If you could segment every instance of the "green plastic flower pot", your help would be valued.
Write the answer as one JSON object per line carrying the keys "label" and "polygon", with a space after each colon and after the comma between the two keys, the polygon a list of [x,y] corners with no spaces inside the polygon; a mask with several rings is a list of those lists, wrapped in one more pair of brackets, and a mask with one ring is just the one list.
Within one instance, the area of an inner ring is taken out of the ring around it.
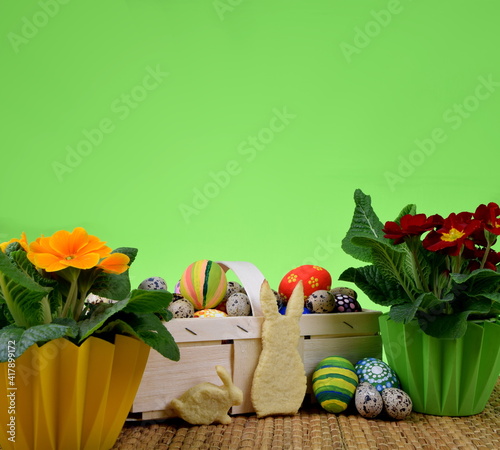
{"label": "green plastic flower pot", "polygon": [[419,327],[415,320],[407,325],[390,320],[387,314],[383,314],[379,319],[382,340],[388,363],[396,372],[401,382],[402,387],[411,397],[414,411],[427,414],[443,416],[465,416],[477,414],[483,411],[497,381],[500,371],[500,321],[469,321],[464,337],[457,339],[438,339],[425,334]]}

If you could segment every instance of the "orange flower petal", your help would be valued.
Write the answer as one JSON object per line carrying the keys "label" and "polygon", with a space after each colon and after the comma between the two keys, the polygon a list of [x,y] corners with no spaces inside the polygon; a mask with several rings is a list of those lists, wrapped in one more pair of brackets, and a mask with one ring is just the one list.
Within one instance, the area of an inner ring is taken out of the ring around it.
{"label": "orange flower petal", "polygon": [[67,266],[74,267],[80,269],[89,269],[95,267],[98,263],[100,258],[99,254],[95,253],[88,253],[90,254],[80,255],[74,258],[61,260],[61,264]]}
{"label": "orange flower petal", "polygon": [[14,238],[6,242],[0,243],[0,249],[3,253],[6,250],[7,246],[14,242],[18,242],[25,251],[28,251],[28,243],[27,241],[25,232],[21,232],[21,237],[20,239]]}
{"label": "orange flower petal", "polygon": [[82,251],[82,249],[86,246],[88,242],[90,237],[86,231],[86,230],[81,227],[77,227],[68,235],[68,246],[71,251],[71,253],[76,254]]}
{"label": "orange flower petal", "polygon": [[62,270],[68,266],[61,264],[61,259],[53,254],[47,253],[28,253],[28,257],[32,263],[36,266],[44,269],[48,272],[52,272]]}
{"label": "orange flower petal", "polygon": [[98,266],[104,270],[104,272],[109,273],[120,274],[124,272],[129,268],[128,263],[130,262],[130,258],[126,255],[121,253],[113,253],[101,261]]}
{"label": "orange flower petal", "polygon": [[70,245],[70,233],[65,230],[60,230],[53,234],[51,237],[47,238],[50,246],[53,250],[53,254],[66,255],[70,255],[74,254],[73,249]]}
{"label": "orange flower petal", "polygon": [[89,236],[88,241],[84,247],[79,251],[86,253],[99,253],[101,259],[107,256],[111,253],[112,249],[106,246],[104,242],[100,241],[97,237],[93,236]]}

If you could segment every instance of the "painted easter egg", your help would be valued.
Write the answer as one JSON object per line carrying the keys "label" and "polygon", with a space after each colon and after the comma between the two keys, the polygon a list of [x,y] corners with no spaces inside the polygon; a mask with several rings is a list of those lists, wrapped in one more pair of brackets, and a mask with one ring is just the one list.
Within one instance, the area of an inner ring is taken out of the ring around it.
{"label": "painted easter egg", "polygon": [[312,377],[312,383],[313,391],[318,401],[323,408],[329,412],[335,413],[339,413],[345,410],[353,397],[358,383],[358,377],[355,372],[354,367],[347,359],[337,356],[332,356],[324,359],[317,365]]}
{"label": "painted easter egg", "polygon": [[223,317],[227,317],[227,315],[225,312],[215,309],[202,309],[204,310],[199,310],[194,313],[194,317],[197,318],[208,318]]}
{"label": "painted easter egg", "polygon": [[334,307],[334,313],[357,312],[361,312],[362,308],[358,301],[353,297],[346,294],[334,294],[333,296],[335,304]]}
{"label": "painted easter egg", "polygon": [[380,392],[387,388],[393,388],[391,387],[399,388],[400,384],[397,376],[393,369],[383,361],[372,357],[364,358],[357,362],[355,366],[356,373],[358,376],[360,382],[367,382],[371,384]]}
{"label": "painted easter egg", "polygon": [[278,290],[284,301],[287,302],[291,295],[295,287],[300,280],[303,280],[304,296],[304,300],[311,295],[314,291],[321,290],[330,290],[332,281],[331,276],[327,270],[317,265],[302,265],[288,272],[283,278],[280,283]]}
{"label": "painted easter egg", "polygon": [[215,262],[208,260],[202,260],[192,263],[184,272],[180,281],[180,293],[193,304],[195,310],[210,309],[215,308],[224,298],[226,294],[227,284],[226,276],[220,265]]}

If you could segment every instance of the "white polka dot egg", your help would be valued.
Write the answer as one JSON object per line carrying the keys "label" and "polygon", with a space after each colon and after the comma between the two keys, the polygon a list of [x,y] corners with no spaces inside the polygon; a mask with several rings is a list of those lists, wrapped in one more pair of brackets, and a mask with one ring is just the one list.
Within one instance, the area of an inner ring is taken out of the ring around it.
{"label": "white polka dot egg", "polygon": [[363,358],[355,364],[355,369],[361,383],[365,381],[371,384],[380,392],[384,389],[394,387],[399,388],[400,384],[396,374],[393,369],[384,362],[376,358],[371,357],[369,358]]}

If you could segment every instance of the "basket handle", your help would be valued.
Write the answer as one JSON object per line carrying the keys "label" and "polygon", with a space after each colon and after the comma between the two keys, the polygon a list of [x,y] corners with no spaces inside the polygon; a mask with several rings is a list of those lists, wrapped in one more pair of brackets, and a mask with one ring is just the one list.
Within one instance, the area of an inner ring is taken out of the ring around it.
{"label": "basket handle", "polygon": [[238,261],[217,261],[224,271],[232,270],[240,280],[247,293],[254,316],[261,316],[263,315],[260,303],[260,291],[262,283],[265,278],[258,268],[250,262]]}

